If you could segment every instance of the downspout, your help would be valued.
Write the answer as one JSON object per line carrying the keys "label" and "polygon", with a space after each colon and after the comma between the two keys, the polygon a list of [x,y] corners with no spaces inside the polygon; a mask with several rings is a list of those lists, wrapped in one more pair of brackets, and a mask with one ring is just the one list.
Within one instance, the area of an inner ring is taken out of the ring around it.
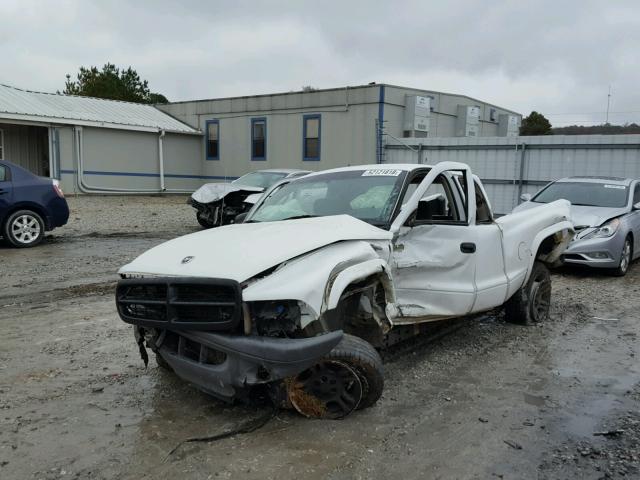
{"label": "downspout", "polygon": [[[120,188],[98,187],[89,185],[84,181],[83,150],[82,127],[74,126],[74,136],[75,150],[78,170],[77,181],[78,187],[82,193],[91,194],[113,194],[117,193],[134,194],[154,194],[166,192],[175,193],[192,193],[192,190],[170,189],[172,190],[162,189],[128,189]],[[161,185],[164,186],[164,173],[162,170],[160,174],[161,181]],[[163,159],[161,159],[161,164],[163,169]]]}
{"label": "downspout", "polygon": [[163,146],[163,139],[165,135],[165,131],[161,129],[158,139],[159,164],[160,182],[160,188],[162,192],[166,191],[165,185],[164,170]]}

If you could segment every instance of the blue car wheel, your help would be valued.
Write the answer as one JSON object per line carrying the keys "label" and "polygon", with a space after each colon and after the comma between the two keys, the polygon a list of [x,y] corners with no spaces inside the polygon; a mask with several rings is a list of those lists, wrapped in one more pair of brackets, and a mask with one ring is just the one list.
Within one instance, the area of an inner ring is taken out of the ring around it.
{"label": "blue car wheel", "polygon": [[4,225],[3,232],[4,238],[13,246],[19,248],[26,248],[38,245],[44,237],[45,231],[45,227],[44,222],[41,216],[35,212],[28,210],[19,210],[9,215]]}

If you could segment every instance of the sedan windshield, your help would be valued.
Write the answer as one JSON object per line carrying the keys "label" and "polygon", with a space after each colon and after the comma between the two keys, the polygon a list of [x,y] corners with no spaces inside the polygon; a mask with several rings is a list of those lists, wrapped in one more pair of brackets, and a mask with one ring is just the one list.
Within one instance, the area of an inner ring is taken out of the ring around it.
{"label": "sedan windshield", "polygon": [[557,182],[550,185],[534,197],[531,201],[541,203],[548,203],[560,199],[565,199],[578,206],[589,206],[618,208],[627,206],[628,193],[628,189],[625,185],[587,182]]}
{"label": "sedan windshield", "polygon": [[283,172],[273,172],[257,171],[246,174],[235,180],[231,183],[266,189],[287,176],[287,174]]}
{"label": "sedan windshield", "polygon": [[248,220],[250,222],[268,222],[298,218],[347,214],[377,226],[383,226],[389,223],[405,177],[407,173],[400,170],[349,170],[304,177],[273,190]]}

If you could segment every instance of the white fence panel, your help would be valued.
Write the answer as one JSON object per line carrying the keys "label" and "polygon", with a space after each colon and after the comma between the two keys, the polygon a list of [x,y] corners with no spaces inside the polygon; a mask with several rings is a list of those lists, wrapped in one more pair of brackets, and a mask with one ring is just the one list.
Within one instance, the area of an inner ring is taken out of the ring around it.
{"label": "white fence panel", "polygon": [[473,171],[482,179],[495,212],[501,214],[508,213],[518,204],[521,193],[534,193],[547,183],[567,176],[607,176],[640,178],[640,135],[601,135],[579,136],[568,136],[453,138],[397,139],[385,138],[384,163],[416,163],[433,164],[443,161],[456,161],[469,164]]}

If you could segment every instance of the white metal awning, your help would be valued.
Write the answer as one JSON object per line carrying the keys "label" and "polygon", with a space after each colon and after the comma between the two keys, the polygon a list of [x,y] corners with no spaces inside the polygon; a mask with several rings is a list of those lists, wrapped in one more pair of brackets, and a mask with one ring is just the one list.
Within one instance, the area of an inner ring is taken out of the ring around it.
{"label": "white metal awning", "polygon": [[86,97],[28,91],[5,85],[0,85],[0,120],[9,120],[56,124],[63,124],[155,132],[162,131],[187,134],[200,134],[201,132],[163,112],[151,105]]}

